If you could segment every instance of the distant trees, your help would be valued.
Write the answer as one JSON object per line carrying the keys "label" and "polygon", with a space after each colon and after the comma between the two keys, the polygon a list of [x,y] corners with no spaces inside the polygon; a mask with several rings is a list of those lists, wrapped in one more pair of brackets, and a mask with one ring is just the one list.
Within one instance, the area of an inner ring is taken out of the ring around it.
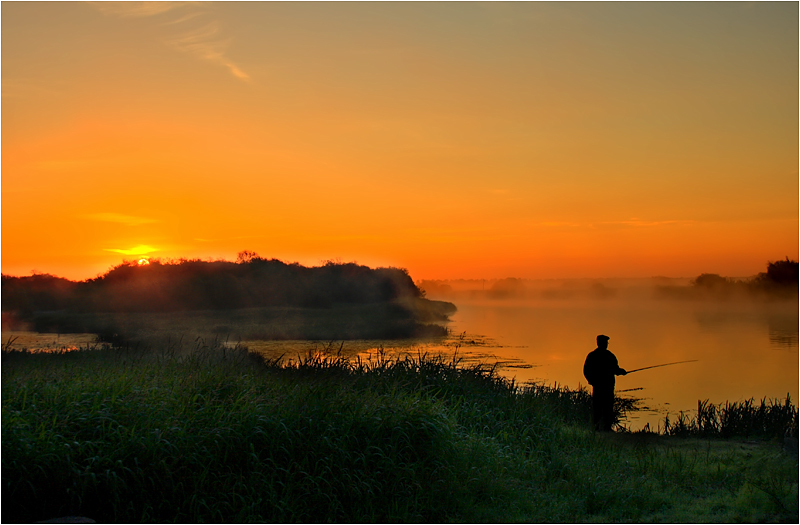
{"label": "distant trees", "polygon": [[311,268],[260,257],[254,252],[242,251],[235,262],[190,260],[166,263],[156,260],[142,266],[129,262],[118,265],[102,276],[82,282],[75,282],[49,275],[22,277],[2,276],[2,310],[24,312],[62,310],[81,312],[136,312],[223,309],[268,306],[288,306],[325,308],[337,303],[373,303],[390,301],[401,298],[421,298],[422,294],[405,269],[393,268],[373,269],[353,263],[327,263],[320,267]]}
{"label": "distant trees", "polygon": [[691,282],[695,290],[726,296],[736,292],[752,294],[765,294],[773,296],[785,296],[798,295],[798,279],[800,275],[798,262],[787,258],[781,260],[767,263],[767,270],[748,280],[739,280],[723,277],[717,274],[703,273]]}
{"label": "distant trees", "polygon": [[720,289],[734,282],[717,274],[703,273],[692,282],[693,286],[706,289],[713,290]]}
{"label": "distant trees", "polygon": [[799,269],[798,262],[791,260],[787,256],[785,260],[772,262],[768,262],[767,272],[759,274],[756,279],[762,282],[766,282],[776,286],[794,287],[798,287]]}
{"label": "distant trees", "polygon": [[15,277],[2,275],[0,288],[2,289],[2,311],[15,310],[23,314],[29,313],[36,310],[56,310],[67,308],[79,287],[78,283],[48,274],[36,274],[26,277]]}
{"label": "distant trees", "polygon": [[239,252],[237,256],[237,264],[245,264],[250,262],[256,259],[261,259],[259,255],[255,251],[244,250]]}
{"label": "distant trees", "polygon": [[422,280],[416,283],[421,290],[424,297],[439,296],[448,296],[453,294],[453,288],[451,285],[434,280]]}
{"label": "distant trees", "polygon": [[523,280],[518,278],[503,278],[505,279],[500,279],[491,285],[488,296],[497,299],[511,298],[514,297],[523,296],[526,290],[526,287]]}

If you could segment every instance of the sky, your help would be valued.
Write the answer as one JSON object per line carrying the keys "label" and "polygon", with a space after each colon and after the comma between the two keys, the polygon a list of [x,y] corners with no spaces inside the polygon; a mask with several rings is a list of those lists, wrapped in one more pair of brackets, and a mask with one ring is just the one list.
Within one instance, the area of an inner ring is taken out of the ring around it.
{"label": "sky", "polygon": [[414,280],[460,278],[692,277],[704,273],[746,277],[765,270],[767,261],[798,257],[798,2],[627,3],[225,2],[1,2],[2,272],[10,276],[49,273],[77,280],[94,277],[125,260],[194,258],[235,260],[241,250],[314,267],[328,260],[407,268]]}

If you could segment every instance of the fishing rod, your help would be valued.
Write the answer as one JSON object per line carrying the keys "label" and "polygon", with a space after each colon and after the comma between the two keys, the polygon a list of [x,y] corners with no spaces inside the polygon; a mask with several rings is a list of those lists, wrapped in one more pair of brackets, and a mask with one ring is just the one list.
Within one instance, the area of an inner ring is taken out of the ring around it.
{"label": "fishing rod", "polygon": [[683,363],[696,362],[700,360],[687,360],[685,361],[681,361],[662,364],[649,366],[627,371],[627,374],[653,368],[668,366]]}

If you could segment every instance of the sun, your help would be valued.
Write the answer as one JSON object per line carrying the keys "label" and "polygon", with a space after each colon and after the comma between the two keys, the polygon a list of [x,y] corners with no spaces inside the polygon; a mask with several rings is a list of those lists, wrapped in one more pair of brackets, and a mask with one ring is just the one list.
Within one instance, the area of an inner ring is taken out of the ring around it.
{"label": "sun", "polygon": [[149,265],[150,263],[148,258],[147,257],[143,257],[139,259],[138,260],[137,262],[139,266]]}

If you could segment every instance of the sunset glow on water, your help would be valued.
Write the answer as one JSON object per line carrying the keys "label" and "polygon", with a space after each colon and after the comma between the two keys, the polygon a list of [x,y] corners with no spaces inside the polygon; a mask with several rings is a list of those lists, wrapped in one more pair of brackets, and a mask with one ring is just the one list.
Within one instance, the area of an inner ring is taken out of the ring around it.
{"label": "sunset glow on water", "polygon": [[33,332],[23,332],[2,330],[2,345],[5,350],[26,350],[34,353],[38,352],[47,353],[70,352],[90,348],[97,348],[103,346],[98,344],[96,334],[49,334]]}
{"label": "sunset glow on water", "polygon": [[[787,393],[795,403],[798,398],[798,358],[797,329],[798,310],[796,304],[775,305],[767,309],[747,305],[635,303],[551,304],[495,301],[473,304],[463,303],[454,318],[454,328],[471,330],[493,336],[501,347],[491,350],[498,356],[517,359],[535,366],[528,369],[508,369],[503,374],[522,382],[530,381],[573,388],[588,386],[582,372],[583,360],[594,347],[596,334],[610,335],[609,348],[617,357],[621,367],[631,370],[642,367],[685,360],[694,362],[642,371],[617,378],[617,391],[628,390],[623,395],[642,399],[642,405],[653,410],[630,414],[629,427],[640,428],[647,422],[654,430],[668,412],[673,418],[681,411],[691,413],[702,399],[717,404],[754,398],[757,403],[763,398],[785,401]],[[783,333],[783,339],[777,339],[776,331]]]}
{"label": "sunset glow on water", "polygon": [[626,426],[638,430],[648,423],[653,430],[663,425],[665,416],[675,417],[681,412],[692,414],[699,401],[721,404],[752,399],[785,400],[787,395],[795,402],[798,398],[798,304],[784,301],[766,304],[657,300],[640,291],[634,298],[624,296],[606,299],[492,299],[446,298],[456,302],[459,308],[448,325],[452,335],[442,340],[367,340],[322,342],[296,341],[241,341],[249,349],[274,359],[282,356],[285,361],[304,359],[315,352],[323,356],[376,361],[381,354],[390,359],[440,354],[445,360],[460,359],[463,365],[497,365],[498,373],[522,386],[529,383],[591,389],[582,373],[584,358],[596,346],[595,337],[602,333],[610,336],[609,348],[617,357],[621,366],[629,370],[678,361],[692,361],[617,377],[617,390],[622,396],[639,398],[642,410],[629,414]]}

